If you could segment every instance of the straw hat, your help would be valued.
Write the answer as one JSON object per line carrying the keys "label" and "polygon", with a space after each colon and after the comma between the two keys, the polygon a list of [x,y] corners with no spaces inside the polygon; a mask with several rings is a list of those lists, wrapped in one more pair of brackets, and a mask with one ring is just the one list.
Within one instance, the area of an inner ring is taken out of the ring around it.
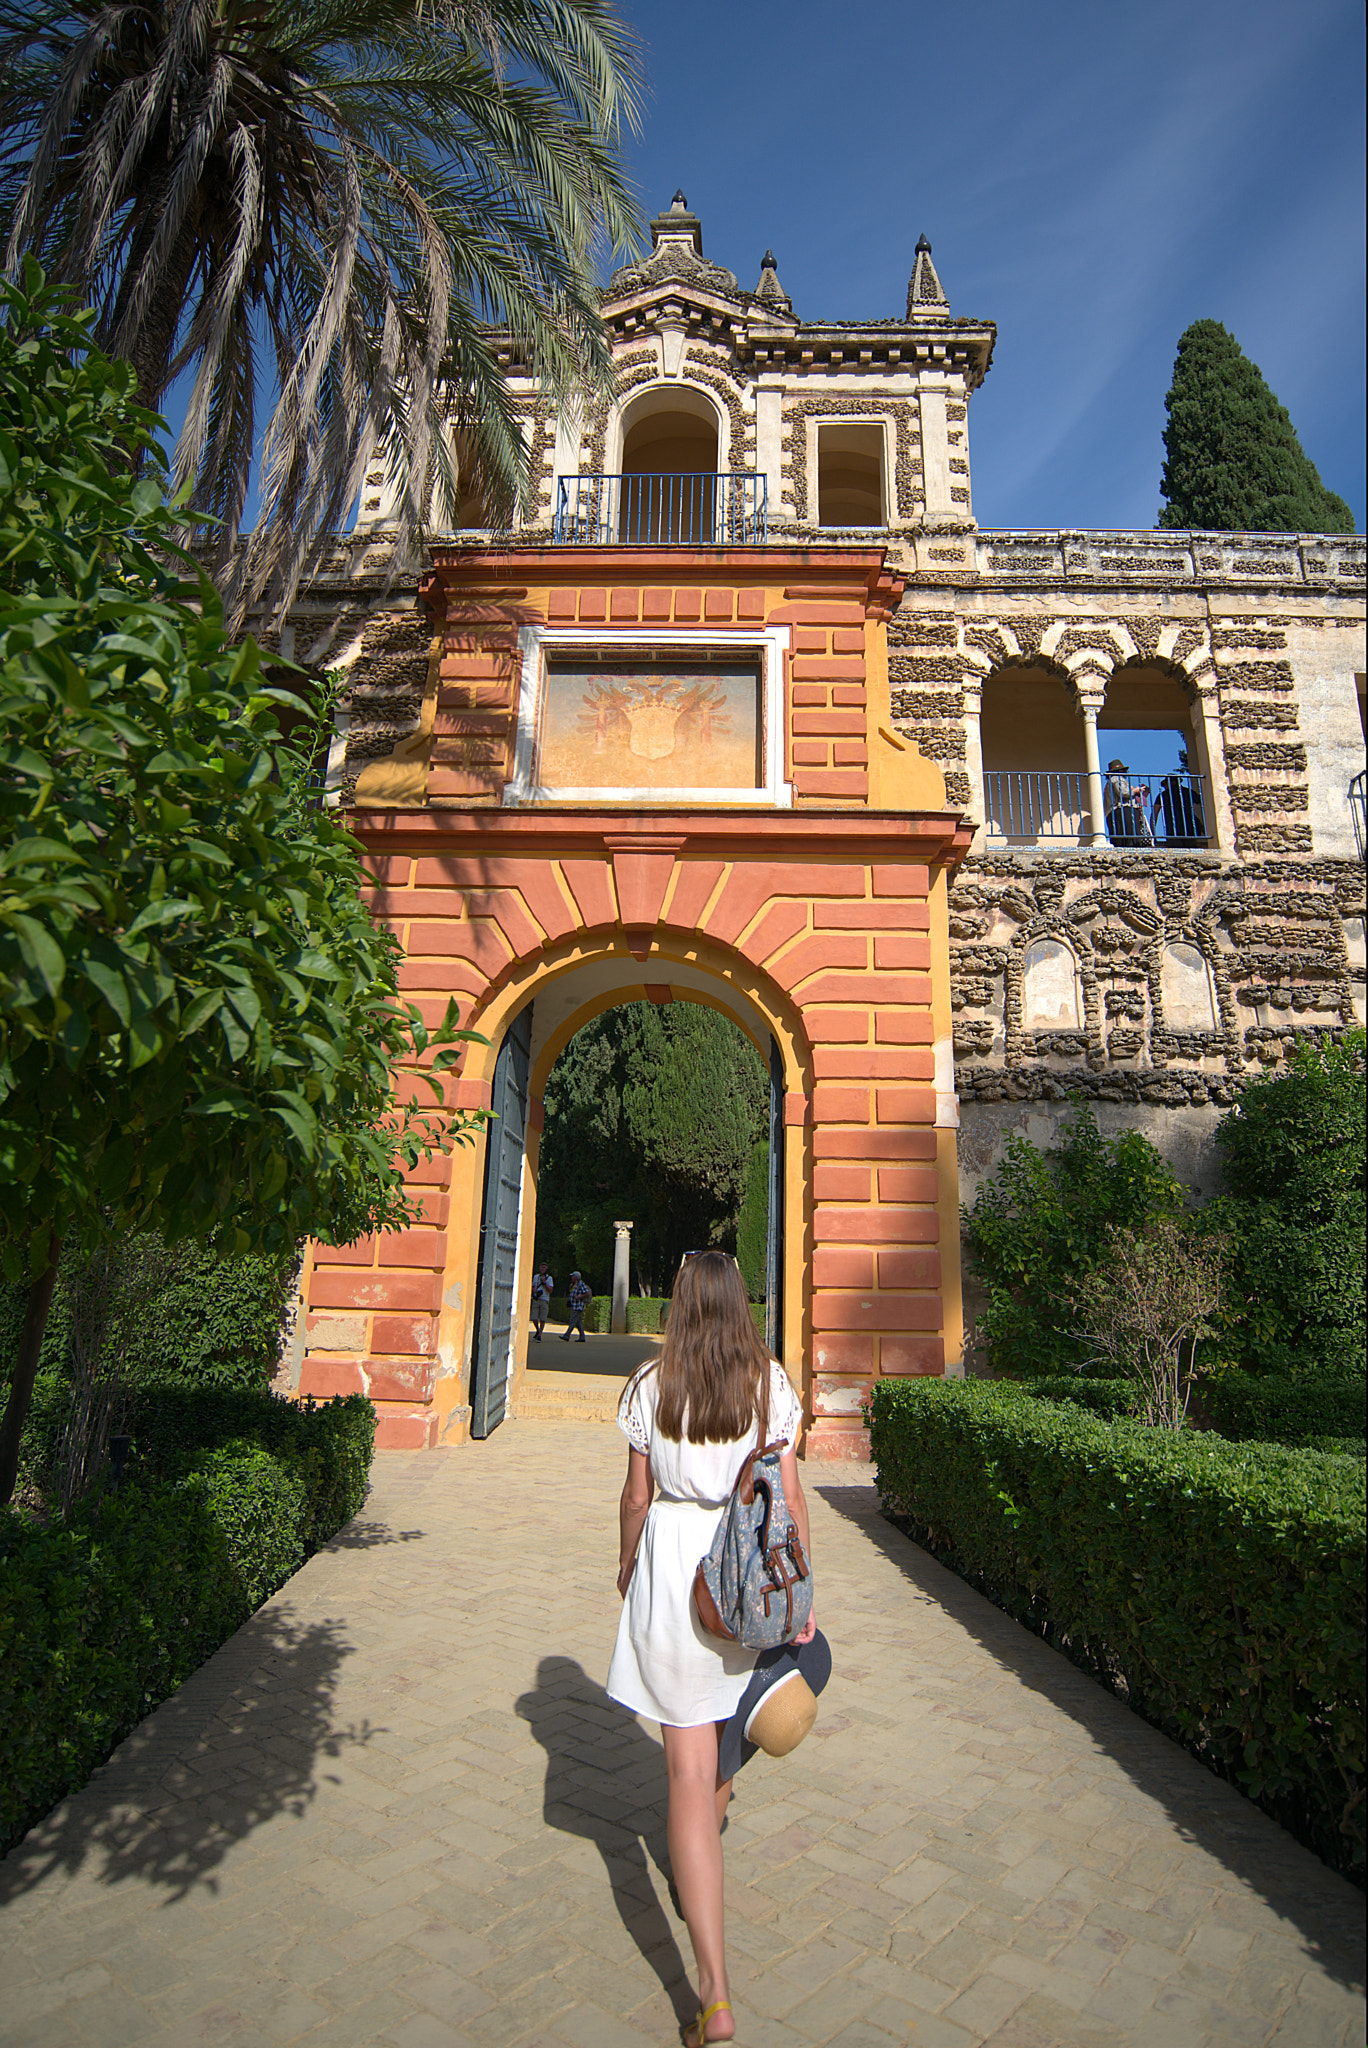
{"label": "straw hat", "polygon": [[744,1737],[769,1756],[776,1758],[788,1755],[810,1732],[817,1717],[817,1699],[800,1671],[795,1668],[767,1690],[744,1724]]}
{"label": "straw hat", "polygon": [[719,1777],[727,1779],[760,1750],[775,1758],[790,1754],[811,1730],[817,1717],[817,1698],[831,1677],[832,1661],[829,1644],[819,1628],[806,1644],[789,1643],[761,1654],[749,1684],[719,1739]]}

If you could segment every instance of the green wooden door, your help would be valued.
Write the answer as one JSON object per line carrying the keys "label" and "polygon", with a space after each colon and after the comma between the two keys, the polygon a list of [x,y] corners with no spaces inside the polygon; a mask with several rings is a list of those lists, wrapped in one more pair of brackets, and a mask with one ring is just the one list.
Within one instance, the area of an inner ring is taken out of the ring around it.
{"label": "green wooden door", "polygon": [[527,1118],[532,1006],[528,1005],[510,1025],[496,1059],[491,1106],[494,1118],[488,1128],[471,1369],[471,1428],[474,1438],[486,1438],[505,1417],[512,1366],[515,1284]]}

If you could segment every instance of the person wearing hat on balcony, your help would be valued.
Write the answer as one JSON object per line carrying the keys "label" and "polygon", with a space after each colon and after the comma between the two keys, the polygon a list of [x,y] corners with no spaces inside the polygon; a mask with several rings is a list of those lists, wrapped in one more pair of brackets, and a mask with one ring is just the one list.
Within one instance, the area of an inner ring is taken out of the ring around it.
{"label": "person wearing hat on balcony", "polygon": [[580,1343],[586,1342],[583,1321],[584,1315],[592,1299],[592,1292],[577,1270],[571,1272],[569,1292],[567,1297],[568,1319],[566,1330],[562,1334],[562,1341],[570,1341],[572,1333],[577,1333]]}
{"label": "person wearing hat on balcony", "polygon": [[1130,770],[1118,757],[1109,763],[1104,793],[1104,814],[1108,839],[1113,846],[1149,846],[1153,844],[1153,835],[1146,813],[1148,793],[1145,783],[1129,781]]}

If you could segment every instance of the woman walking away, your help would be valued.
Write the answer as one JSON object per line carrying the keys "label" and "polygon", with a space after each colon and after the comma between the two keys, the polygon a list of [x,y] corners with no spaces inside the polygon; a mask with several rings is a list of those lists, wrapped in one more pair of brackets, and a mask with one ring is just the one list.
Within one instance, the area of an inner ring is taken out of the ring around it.
{"label": "woman walking away", "polygon": [[[661,1724],[668,1779],[668,1841],[673,1879],[695,1952],[701,2012],[686,2034],[686,2048],[730,2040],[735,2035],[725,1957],[721,1827],[732,1787],[718,1772],[719,1737],[751,1680],[757,1654],[706,1635],[691,1600],[694,1577],[763,1419],[766,1441],[783,1443],[781,1483],[805,1550],[810,1554],[807,1510],[795,1463],[802,1408],[781,1365],[770,1358],[755,1329],[739,1268],[727,1254],[706,1251],[680,1268],[660,1356],[642,1367],[625,1390],[617,1418],[631,1446],[621,1504],[621,1560],[617,1584],[624,1606],[606,1688],[616,1702]],[[798,1641],[811,1639],[816,1620],[810,1620]]]}

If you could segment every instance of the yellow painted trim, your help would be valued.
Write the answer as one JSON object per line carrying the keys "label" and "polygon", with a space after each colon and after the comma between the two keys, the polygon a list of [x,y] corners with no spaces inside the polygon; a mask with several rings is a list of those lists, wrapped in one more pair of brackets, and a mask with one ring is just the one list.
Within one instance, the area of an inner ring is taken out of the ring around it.
{"label": "yellow painted trim", "polygon": [[870,618],[865,625],[865,647],[869,809],[908,812],[942,812],[946,807],[945,777],[936,764],[925,757],[910,736],[894,734],[888,661],[888,633],[885,621]]}
{"label": "yellow painted trim", "polygon": [[354,802],[361,808],[415,808],[426,804],[428,774],[434,735],[443,644],[440,634],[430,640],[428,667],[417,730],[399,740],[388,755],[365,763],[358,776]]}

